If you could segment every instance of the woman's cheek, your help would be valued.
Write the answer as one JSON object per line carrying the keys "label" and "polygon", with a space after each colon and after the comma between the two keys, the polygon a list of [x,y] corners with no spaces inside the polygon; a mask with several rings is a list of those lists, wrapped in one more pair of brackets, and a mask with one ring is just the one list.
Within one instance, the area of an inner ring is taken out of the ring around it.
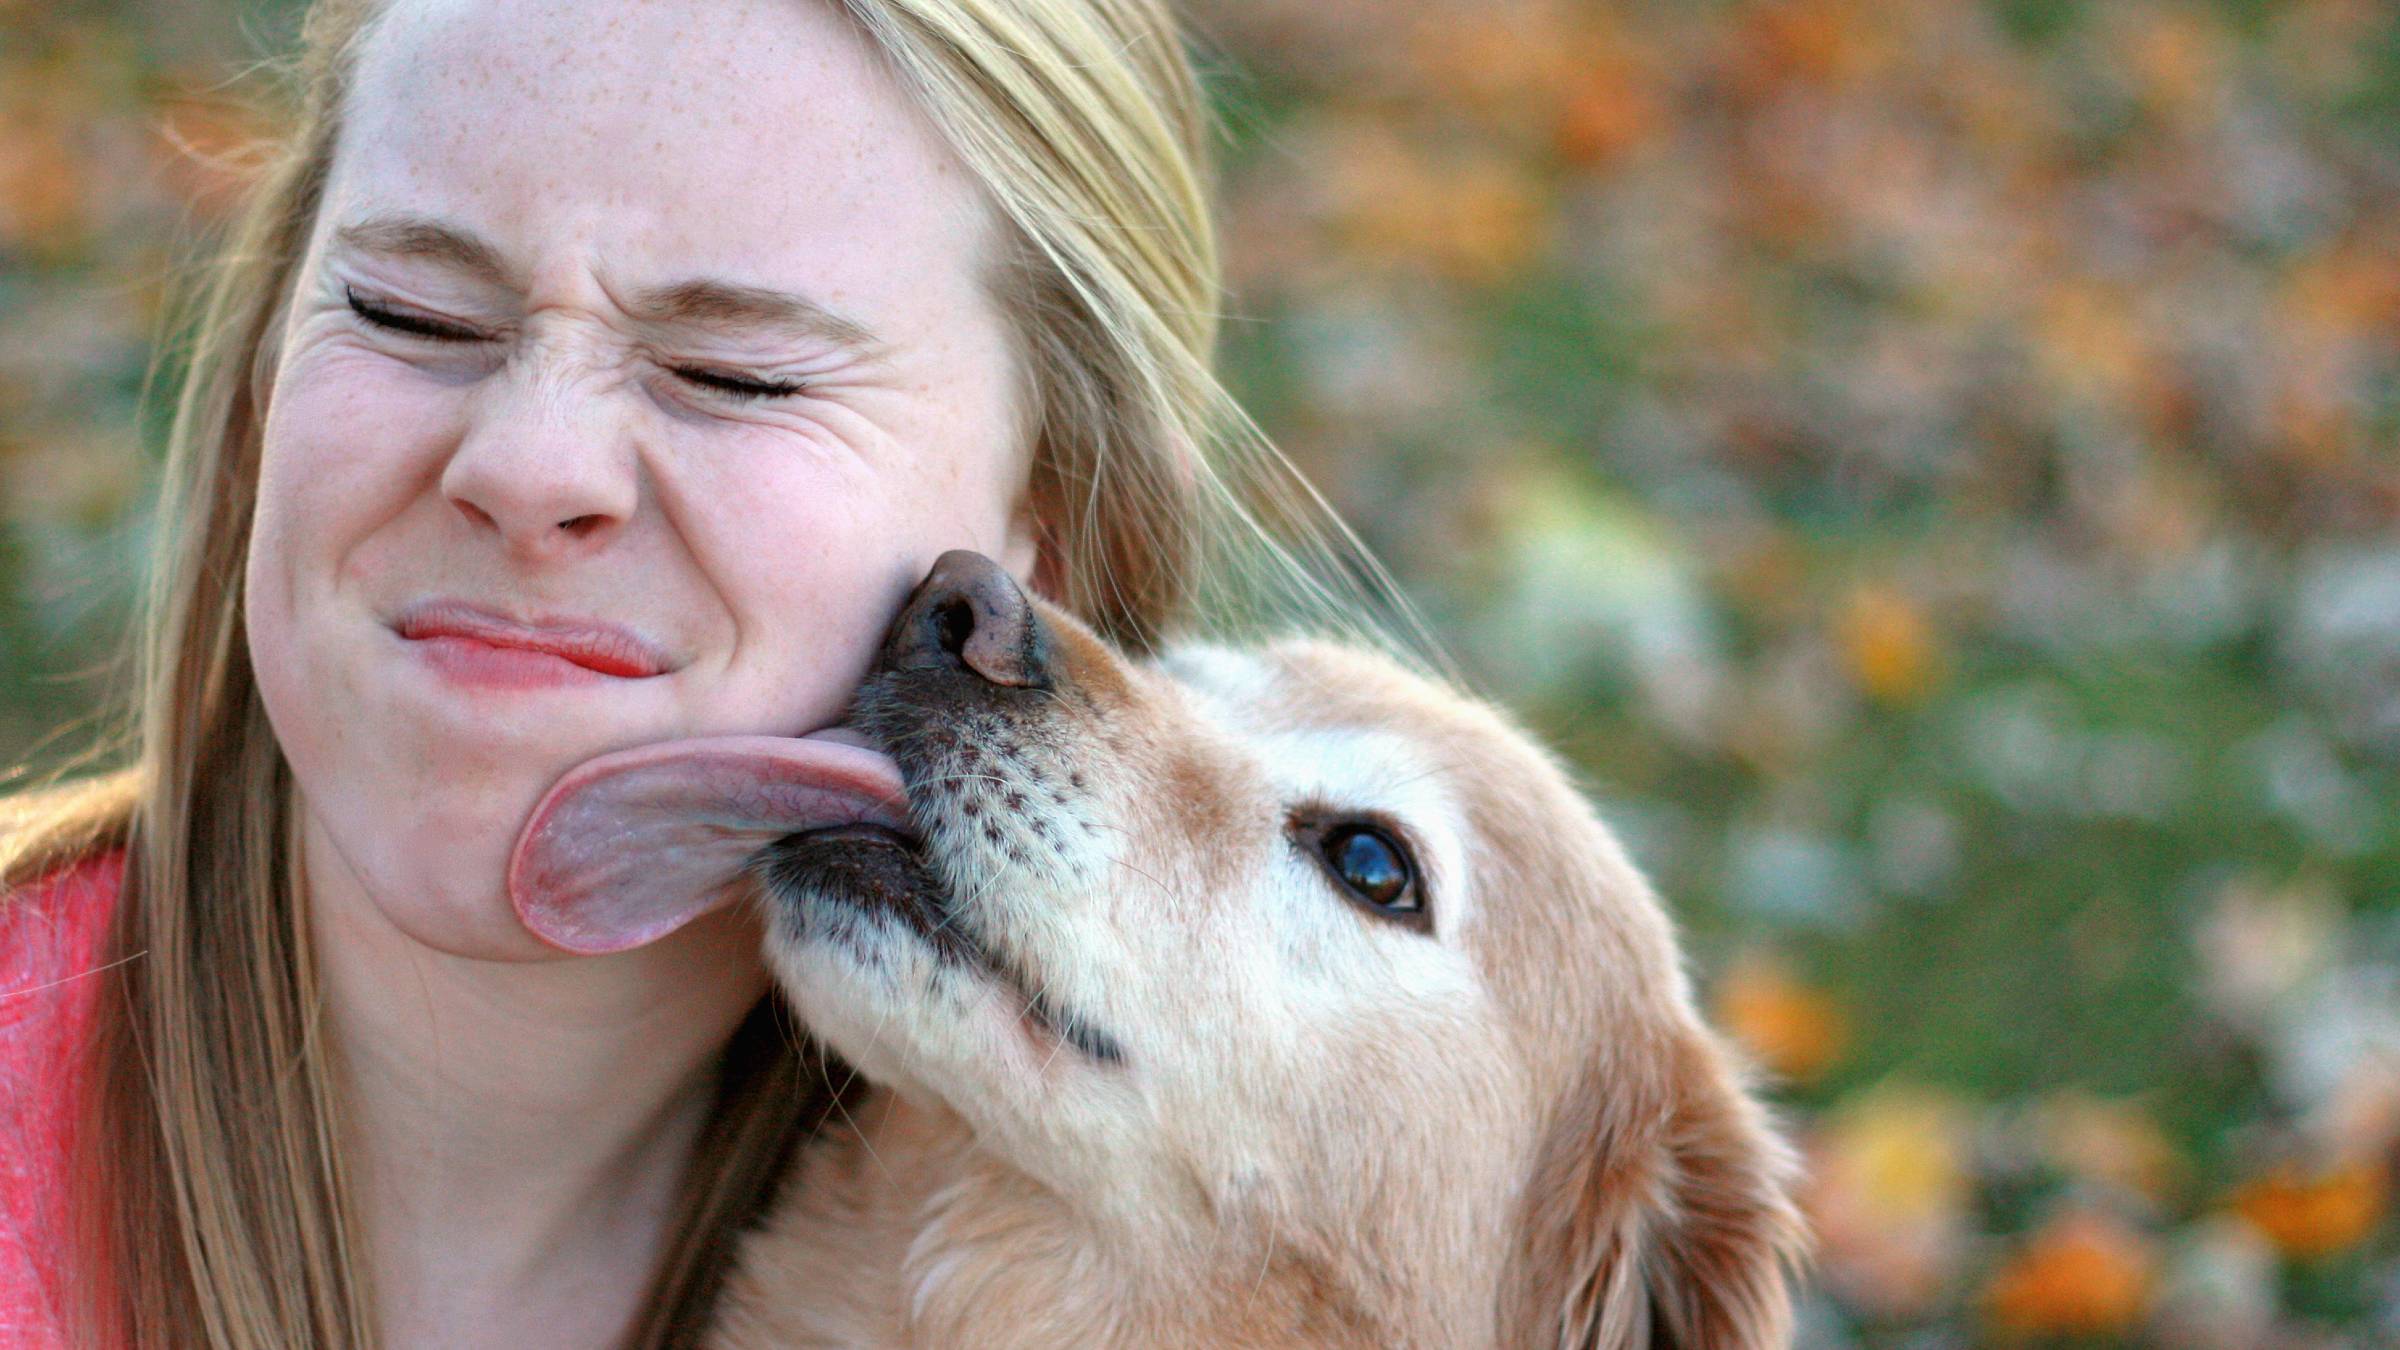
{"label": "woman's cheek", "polygon": [[351,533],[346,519],[364,507],[360,469],[377,455],[358,423],[372,405],[357,389],[338,394],[347,363],[300,352],[280,367],[264,432],[256,508],[245,571],[245,624],[254,665],[287,751],[308,759],[319,742],[339,738],[316,705],[352,696],[349,671],[327,636],[323,600],[331,591],[343,539]]}
{"label": "woman's cheek", "polygon": [[781,661],[829,662],[839,669],[860,674],[905,586],[900,580],[912,567],[918,547],[913,537],[927,526],[897,510],[888,481],[848,471],[826,455],[781,455],[758,468],[749,491],[722,496],[714,525],[688,536],[716,577],[743,631],[743,640],[777,652]]}
{"label": "woman's cheek", "polygon": [[363,504],[361,493],[384,499],[437,471],[444,447],[456,445],[466,386],[432,379],[385,355],[347,345],[327,343],[288,362],[279,373],[268,420],[261,489],[336,509]]}

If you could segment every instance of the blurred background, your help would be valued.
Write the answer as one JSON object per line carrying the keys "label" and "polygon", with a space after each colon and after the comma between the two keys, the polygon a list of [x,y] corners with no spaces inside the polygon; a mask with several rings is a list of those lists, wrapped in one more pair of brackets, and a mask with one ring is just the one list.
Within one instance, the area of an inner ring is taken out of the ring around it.
{"label": "blurred background", "polygon": [[[1369,538],[1482,687],[1512,703],[1575,763],[1681,917],[1711,1009],[1754,1053],[1807,1147],[1821,1259],[1803,1346],[2151,1345],[2216,1350],[2400,1345],[2400,1239],[2390,1209],[2400,1145],[2400,7],[2368,0],[1699,0],[1677,4],[1191,0],[1228,137],[1229,378],[1262,424]],[[203,0],[0,1],[0,760],[48,764],[77,748],[135,576],[172,357],[163,310],[240,179],[240,146],[263,125],[235,76],[287,40],[290,6]]]}

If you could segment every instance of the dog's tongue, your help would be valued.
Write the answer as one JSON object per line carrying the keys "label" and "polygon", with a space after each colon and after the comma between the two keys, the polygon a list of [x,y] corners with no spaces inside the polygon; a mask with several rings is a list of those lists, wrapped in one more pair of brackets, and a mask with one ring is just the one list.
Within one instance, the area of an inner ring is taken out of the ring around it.
{"label": "dog's tongue", "polygon": [[906,828],[904,789],[897,768],[889,758],[840,730],[798,739],[750,736],[693,739],[639,747],[590,760],[567,773],[536,806],[511,855],[506,883],[524,926],[553,946],[585,955],[617,952],[653,941],[737,897],[743,867],[762,846],[791,833],[861,822]]}

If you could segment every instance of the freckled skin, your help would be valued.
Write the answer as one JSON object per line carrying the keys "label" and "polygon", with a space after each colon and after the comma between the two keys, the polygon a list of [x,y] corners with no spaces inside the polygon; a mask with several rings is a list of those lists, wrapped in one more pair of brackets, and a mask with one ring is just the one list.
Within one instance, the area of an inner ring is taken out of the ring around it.
{"label": "freckled skin", "polygon": [[[667,4],[633,0],[401,0],[367,45],[321,212],[282,332],[247,577],[247,630],[268,711],[301,787],[312,882],[441,952],[522,961],[554,956],[518,927],[500,885],[507,849],[539,794],[572,765],[615,748],[730,732],[796,734],[834,723],[905,594],[944,549],[975,547],[1030,572],[1032,528],[1020,515],[1026,472],[1005,326],[978,283],[995,230],[969,176],[836,16],[818,6],[743,0]],[[585,616],[630,627],[673,657],[660,677],[532,691],[467,691],[433,678],[389,626],[401,605],[440,595],[512,614]],[[867,326],[886,344],[877,364],[810,340],[728,330],[656,332],[628,316],[629,296],[698,277],[799,294]],[[404,212],[487,242],[510,274],[500,285],[442,261],[344,248],[341,224]],[[352,310],[350,289],[482,336],[451,344],[376,328]],[[690,363],[806,384],[803,395],[744,402],[674,373]]]}

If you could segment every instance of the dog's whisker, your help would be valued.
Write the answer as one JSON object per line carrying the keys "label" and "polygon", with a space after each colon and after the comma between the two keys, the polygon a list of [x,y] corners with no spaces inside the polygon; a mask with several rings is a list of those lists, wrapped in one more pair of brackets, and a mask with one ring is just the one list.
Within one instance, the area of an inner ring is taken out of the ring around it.
{"label": "dog's whisker", "polygon": [[1050,1052],[1045,1058],[1037,1073],[1037,1077],[1046,1078],[1050,1069],[1055,1062],[1065,1043],[1062,1037],[1053,1040]]}
{"label": "dog's whisker", "polygon": [[[1028,1014],[1039,1016],[1040,1009],[1046,1006],[1046,1001],[1054,977],[1045,975],[1039,988],[1034,990],[1029,1001]],[[1067,1038],[1062,1031],[1053,1043],[1051,1053],[1042,1066],[1044,1076],[1066,1042]]]}
{"label": "dog's whisker", "polygon": [[996,881],[988,876],[982,880],[980,888],[960,901],[944,906],[939,920],[934,926],[934,933],[952,932],[974,943],[974,935],[967,933],[962,924],[963,911],[970,906],[981,904]]}
{"label": "dog's whisker", "polygon": [[1120,858],[1110,858],[1112,865],[1135,874],[1149,883],[1160,897],[1171,899],[1172,893],[1165,883],[1155,875]]}
{"label": "dog's whisker", "polygon": [[1007,786],[1013,781],[1003,775],[994,773],[974,773],[960,772],[930,776],[918,782],[917,786],[942,786],[970,782],[986,782]]}
{"label": "dog's whisker", "polygon": [[1276,1236],[1274,1229],[1270,1225],[1265,1233],[1260,1264],[1252,1286],[1248,1302],[1254,1305],[1263,1291],[1266,1278],[1272,1267],[1272,1258],[1275,1250]]}
{"label": "dog's whisker", "polygon": [[849,1092],[860,1080],[862,1076],[862,1072],[854,1066],[850,1066],[845,1063],[844,1067],[848,1070],[848,1076],[837,1090],[837,1096],[846,1096]]}
{"label": "dog's whisker", "polygon": [[1033,686],[1024,691],[1033,698],[1047,700],[1061,708],[1071,707],[1061,693],[1054,689]]}
{"label": "dog's whisker", "polygon": [[[878,1171],[882,1173],[887,1184],[898,1185],[898,1178],[874,1147],[868,1132],[852,1113],[845,1100],[850,1084],[846,1083],[835,1095],[833,1106],[840,1113],[851,1137],[855,1139]],[[858,1071],[853,1068],[850,1083],[857,1082]]]}

